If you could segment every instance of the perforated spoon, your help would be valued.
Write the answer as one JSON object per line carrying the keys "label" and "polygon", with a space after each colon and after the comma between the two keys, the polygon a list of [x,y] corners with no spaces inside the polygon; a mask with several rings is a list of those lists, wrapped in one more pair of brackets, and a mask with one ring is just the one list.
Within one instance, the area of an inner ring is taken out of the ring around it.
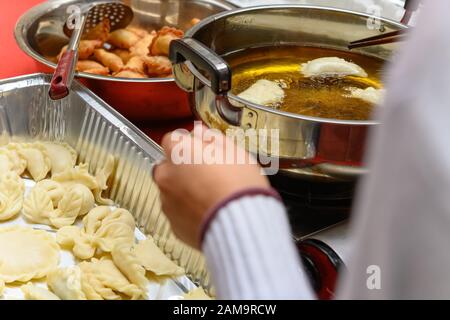
{"label": "perforated spoon", "polygon": [[80,18],[79,23],[75,24],[75,28],[69,29],[65,23],[64,32],[71,38],[66,51],[61,57],[55,70],[50,84],[49,95],[51,99],[56,100],[66,97],[69,93],[74,74],[75,67],[78,59],[78,47],[82,34],[87,32],[96,26],[107,17],[110,21],[112,31],[117,29],[126,27],[131,22],[133,15],[131,8],[120,2],[96,2],[80,7]]}

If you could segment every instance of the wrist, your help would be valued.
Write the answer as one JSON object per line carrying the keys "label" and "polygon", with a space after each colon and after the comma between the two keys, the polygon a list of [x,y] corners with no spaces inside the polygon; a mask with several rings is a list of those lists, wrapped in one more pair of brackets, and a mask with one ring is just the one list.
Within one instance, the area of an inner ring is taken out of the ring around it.
{"label": "wrist", "polygon": [[205,236],[211,224],[214,220],[221,209],[226,207],[232,202],[240,199],[245,197],[260,196],[265,196],[270,197],[282,202],[281,196],[279,194],[276,190],[270,187],[253,187],[247,188],[234,192],[208,210],[203,219],[200,229],[200,240],[199,244],[201,249]]}

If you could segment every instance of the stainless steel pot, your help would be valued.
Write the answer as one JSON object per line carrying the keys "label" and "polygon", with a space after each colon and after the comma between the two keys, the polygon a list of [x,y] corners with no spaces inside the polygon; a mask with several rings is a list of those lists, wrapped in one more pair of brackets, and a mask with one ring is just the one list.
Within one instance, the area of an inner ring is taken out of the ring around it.
{"label": "stainless steel pot", "polygon": [[[188,117],[192,115],[188,99],[188,95],[177,87],[173,78],[131,79],[102,76],[82,72],[78,72],[74,75],[90,89],[125,116],[133,121],[163,120]],[[56,56],[64,45],[68,44],[69,38],[63,33],[63,27],[68,17],[67,8],[74,4],[81,5],[92,1],[90,0],[54,0],[45,2],[34,7],[21,16],[16,25],[15,32],[15,38],[20,48],[27,54],[37,61],[41,71],[52,72],[56,65],[50,58]],[[123,2],[131,7],[134,13],[134,18],[131,24],[151,29],[158,29],[166,25],[175,26],[183,30],[189,29],[191,19],[196,18],[202,19],[219,12],[236,8],[232,5],[223,0],[123,0]]]}
{"label": "stainless steel pot", "polygon": [[[349,41],[405,28],[402,24],[381,18],[381,28],[375,31],[368,27],[369,16],[360,13],[330,8],[300,5],[256,7],[221,13],[206,19],[189,31],[184,39],[173,42],[171,48],[171,59],[174,65],[175,78],[179,86],[190,93],[193,106],[198,117],[211,127],[224,129],[225,128],[279,129],[279,152],[271,156],[279,156],[281,166],[286,169],[285,173],[311,179],[331,180],[338,179],[355,179],[366,171],[362,164],[367,129],[375,125],[377,121],[351,121],[315,118],[285,112],[248,102],[239,98],[231,93],[231,69],[220,56],[246,48],[273,45],[292,44],[325,47],[346,50]],[[392,43],[356,50],[354,51],[388,60],[395,47]]]}

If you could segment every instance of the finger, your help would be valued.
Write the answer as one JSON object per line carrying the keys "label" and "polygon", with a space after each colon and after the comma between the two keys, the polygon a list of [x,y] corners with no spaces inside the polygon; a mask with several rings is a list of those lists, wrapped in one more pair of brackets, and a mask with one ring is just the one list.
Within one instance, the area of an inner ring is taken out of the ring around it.
{"label": "finger", "polygon": [[161,146],[163,149],[167,157],[169,158],[173,148],[177,144],[182,142],[182,140],[189,136],[189,132],[186,130],[182,129],[178,129],[174,131],[166,134],[165,134],[161,142]]}
{"label": "finger", "polygon": [[161,189],[163,188],[167,179],[169,172],[169,167],[170,165],[167,160],[155,164],[152,169],[153,179],[157,186]]}

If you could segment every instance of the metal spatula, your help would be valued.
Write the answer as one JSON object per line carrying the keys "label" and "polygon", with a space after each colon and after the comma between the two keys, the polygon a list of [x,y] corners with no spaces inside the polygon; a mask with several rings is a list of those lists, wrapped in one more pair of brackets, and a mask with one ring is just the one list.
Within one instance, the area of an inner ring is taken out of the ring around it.
{"label": "metal spatula", "polygon": [[125,27],[131,22],[133,15],[131,8],[120,2],[96,2],[89,4],[80,7],[80,19],[73,29],[68,28],[65,24],[64,31],[70,38],[67,50],[61,57],[54,73],[50,84],[49,95],[51,99],[56,100],[66,97],[69,93],[71,83],[73,79],[75,67],[78,59],[78,47],[82,34],[87,32],[96,26],[106,18],[110,19],[111,31]]}

